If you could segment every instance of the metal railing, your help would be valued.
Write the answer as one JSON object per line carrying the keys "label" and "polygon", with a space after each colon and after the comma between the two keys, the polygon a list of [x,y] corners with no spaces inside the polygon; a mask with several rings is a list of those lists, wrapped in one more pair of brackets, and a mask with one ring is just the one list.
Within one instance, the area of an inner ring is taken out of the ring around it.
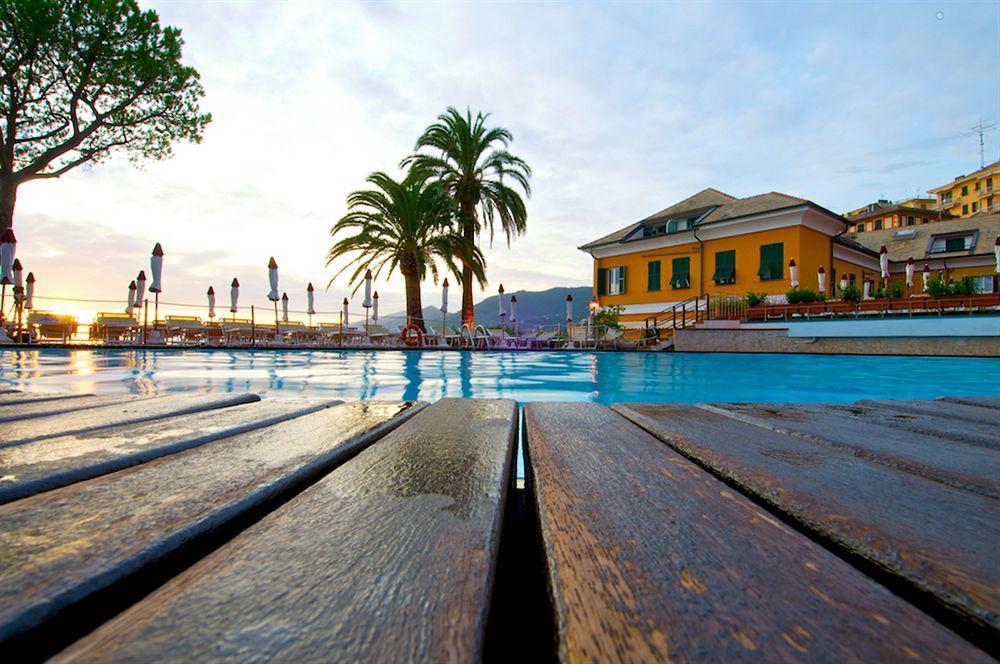
{"label": "metal railing", "polygon": [[1000,309],[1000,293],[984,293],[974,295],[934,296],[921,296],[898,298],[884,298],[849,302],[838,300],[805,304],[763,304],[748,308],[744,321],[787,320],[793,318],[826,318],[875,316],[886,317],[891,316],[940,315],[946,313],[974,314],[981,312],[997,313]]}

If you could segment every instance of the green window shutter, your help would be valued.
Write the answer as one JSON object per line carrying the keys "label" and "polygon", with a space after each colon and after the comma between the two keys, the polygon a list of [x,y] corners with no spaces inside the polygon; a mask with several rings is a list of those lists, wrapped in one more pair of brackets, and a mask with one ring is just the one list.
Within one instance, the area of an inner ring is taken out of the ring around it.
{"label": "green window shutter", "polygon": [[675,289],[681,289],[690,287],[690,257],[678,258],[673,259],[672,264],[671,286]]}
{"label": "green window shutter", "polygon": [[650,291],[659,291],[661,287],[661,262],[657,260],[648,262],[648,280],[647,289]]}
{"label": "green window shutter", "polygon": [[775,243],[760,246],[760,267],[758,271],[758,276],[763,280],[772,280],[781,279],[783,276],[784,261],[783,256],[783,243]]}
{"label": "green window shutter", "polygon": [[607,268],[598,268],[597,273],[597,293],[599,296],[607,294]]}
{"label": "green window shutter", "polygon": [[626,267],[622,265],[619,269],[619,293],[623,295],[626,291]]}
{"label": "green window shutter", "polygon": [[716,266],[712,279],[718,284],[730,284],[735,282],[735,250],[716,252],[715,256]]}

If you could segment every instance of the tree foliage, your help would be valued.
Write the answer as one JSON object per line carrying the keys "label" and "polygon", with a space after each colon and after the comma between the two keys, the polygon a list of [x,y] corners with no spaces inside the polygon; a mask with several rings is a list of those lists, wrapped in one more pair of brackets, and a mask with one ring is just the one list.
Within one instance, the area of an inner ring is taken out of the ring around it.
{"label": "tree foliage", "polygon": [[169,158],[175,141],[199,142],[211,116],[198,108],[204,93],[197,70],[181,63],[183,41],[179,28],[161,26],[155,11],[142,11],[133,0],[0,0],[0,196],[9,197],[10,212],[17,185],[32,179],[55,178],[84,163],[100,161],[115,153],[126,153],[132,160]]}

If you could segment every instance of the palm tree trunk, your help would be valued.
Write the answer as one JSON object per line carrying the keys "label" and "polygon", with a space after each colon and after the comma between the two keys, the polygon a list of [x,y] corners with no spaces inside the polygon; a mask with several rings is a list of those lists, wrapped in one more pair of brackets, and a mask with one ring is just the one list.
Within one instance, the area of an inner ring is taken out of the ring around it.
{"label": "palm tree trunk", "polygon": [[405,289],[406,305],[406,310],[408,321],[418,325],[422,331],[426,332],[426,327],[423,318],[422,305],[420,287],[420,281],[418,273],[415,270],[411,272],[403,272]]}
{"label": "palm tree trunk", "polygon": [[[462,320],[471,330],[475,330],[473,291],[474,276],[471,266],[463,260],[462,307]],[[475,206],[463,200],[461,207],[462,233],[465,239],[471,246],[475,244]]]}

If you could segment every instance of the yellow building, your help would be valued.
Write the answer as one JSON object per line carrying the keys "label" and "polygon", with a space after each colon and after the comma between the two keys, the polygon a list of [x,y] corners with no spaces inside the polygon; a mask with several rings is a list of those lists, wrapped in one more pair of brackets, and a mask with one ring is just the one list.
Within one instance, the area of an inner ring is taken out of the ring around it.
{"label": "yellow building", "polygon": [[593,256],[595,293],[599,306],[624,306],[622,320],[628,327],[641,328],[647,319],[699,294],[742,296],[750,291],[762,292],[779,302],[791,288],[790,262],[794,259],[800,289],[818,290],[819,267],[825,268],[827,294],[843,275],[853,284],[878,274],[878,254],[855,242],[837,242],[833,240],[847,231],[846,219],[808,200],[774,192],[740,199],[710,188],[579,248]]}
{"label": "yellow building", "polygon": [[[959,218],[941,210],[935,210],[929,203],[927,207],[916,207],[912,205],[917,199],[896,203],[889,201],[879,201],[844,215],[849,223],[849,230],[853,233],[871,232],[886,229],[899,228],[940,221],[952,220]],[[932,199],[925,200],[933,203]]]}
{"label": "yellow building", "polygon": [[968,175],[957,177],[950,183],[928,190],[937,200],[937,209],[959,217],[968,217],[980,214],[993,214],[1000,211],[1000,199],[997,195],[997,190],[1000,186],[1000,160]]}

